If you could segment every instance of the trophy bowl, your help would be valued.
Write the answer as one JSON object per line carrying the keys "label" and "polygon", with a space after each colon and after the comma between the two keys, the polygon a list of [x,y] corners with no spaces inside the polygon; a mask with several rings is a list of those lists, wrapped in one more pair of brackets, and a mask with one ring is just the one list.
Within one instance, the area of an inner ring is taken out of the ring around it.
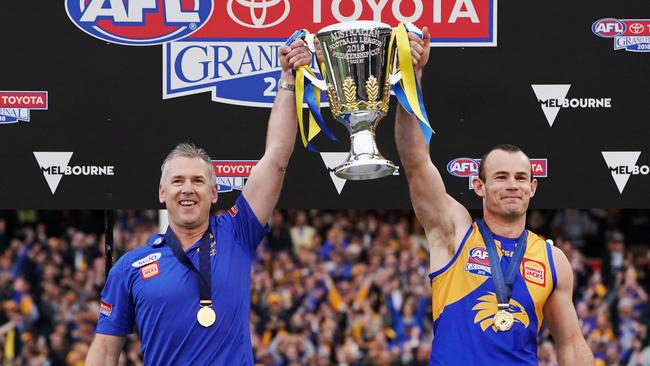
{"label": "trophy bowl", "polygon": [[330,107],[333,117],[347,128],[350,134],[351,148],[347,159],[334,170],[338,177],[350,180],[360,180],[375,179],[393,174],[397,169],[396,165],[382,156],[378,150],[375,140],[375,131],[378,124],[388,111],[390,92],[389,78],[392,72],[394,54],[391,43],[392,28],[384,23],[369,21],[354,21],[336,24],[323,28],[316,35],[321,44],[326,74],[327,90]]}

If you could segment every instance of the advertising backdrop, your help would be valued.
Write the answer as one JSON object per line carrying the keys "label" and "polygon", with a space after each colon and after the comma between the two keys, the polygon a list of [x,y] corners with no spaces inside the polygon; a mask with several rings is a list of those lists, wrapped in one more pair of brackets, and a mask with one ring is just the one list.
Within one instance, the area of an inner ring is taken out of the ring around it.
{"label": "advertising backdrop", "polygon": [[[650,103],[650,3],[646,1],[606,2],[510,2],[491,0],[58,0],[38,2],[10,1],[0,4],[4,54],[0,61],[0,209],[158,208],[157,189],[162,159],[178,142],[190,141],[205,148],[215,160],[220,192],[219,207],[229,207],[240,191],[253,165],[263,155],[267,121],[279,74],[278,48],[296,29],[305,28],[314,33],[329,24],[350,20],[378,20],[394,26],[401,21],[431,28],[433,53],[423,76],[423,95],[435,136],[431,139],[431,158],[443,176],[449,194],[469,207],[478,208],[481,202],[469,188],[484,150],[501,143],[518,144],[532,159],[540,190],[531,203],[536,208],[591,207],[650,208],[650,145],[647,108]],[[313,142],[320,153],[305,151],[298,136],[279,204],[280,208],[410,208],[404,173],[371,181],[341,181],[330,172],[342,160],[349,147],[348,133],[323,106],[323,116],[341,143],[318,136]],[[399,165],[393,134],[395,99],[388,116],[379,123],[376,140],[383,155]]]}

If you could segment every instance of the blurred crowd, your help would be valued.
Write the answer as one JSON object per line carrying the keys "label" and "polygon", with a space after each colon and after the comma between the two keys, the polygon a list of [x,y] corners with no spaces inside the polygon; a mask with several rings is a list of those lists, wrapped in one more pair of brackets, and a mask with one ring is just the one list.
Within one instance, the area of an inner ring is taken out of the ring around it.
{"label": "blurred crowd", "polygon": [[[427,276],[429,263],[425,236],[412,211],[324,210],[274,211],[270,232],[258,249],[253,269],[250,325],[256,364],[274,366],[323,365],[371,366],[428,365],[432,336],[431,291]],[[3,365],[82,365],[94,332],[99,310],[98,298],[104,283],[105,254],[101,212],[0,211],[0,359]],[[582,331],[597,360],[597,365],[650,366],[650,307],[647,293],[650,281],[650,212],[637,210],[568,210],[530,211],[527,222],[530,229],[552,240],[567,256],[573,268],[575,281],[574,299]],[[151,234],[159,231],[157,212],[149,210],[116,211],[114,227],[115,257],[143,245]],[[543,329],[538,340],[539,364],[546,366],[558,365],[548,329]],[[142,365],[137,333],[127,338],[120,364]]]}

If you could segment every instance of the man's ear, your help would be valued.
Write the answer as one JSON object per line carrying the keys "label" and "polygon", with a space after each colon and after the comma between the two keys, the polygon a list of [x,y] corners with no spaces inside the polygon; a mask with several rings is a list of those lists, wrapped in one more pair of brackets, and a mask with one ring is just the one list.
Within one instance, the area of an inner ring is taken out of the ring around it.
{"label": "man's ear", "polygon": [[215,204],[218,200],[218,191],[216,185],[212,187],[211,194],[211,200],[212,204]]}
{"label": "man's ear", "polygon": [[533,179],[531,182],[531,198],[535,195],[538,184],[538,183],[537,179]]}
{"label": "man's ear", "polygon": [[163,186],[161,185],[159,185],[159,201],[161,204],[165,202],[165,190]]}
{"label": "man's ear", "polygon": [[472,181],[472,185],[475,192],[479,197],[484,198],[485,196],[485,183],[477,176],[475,176]]}

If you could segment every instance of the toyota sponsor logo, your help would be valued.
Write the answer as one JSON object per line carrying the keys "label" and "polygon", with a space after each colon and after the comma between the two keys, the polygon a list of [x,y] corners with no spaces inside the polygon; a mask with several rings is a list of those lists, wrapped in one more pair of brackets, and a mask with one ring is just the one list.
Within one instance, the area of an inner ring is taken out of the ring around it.
{"label": "toyota sponsor logo", "polygon": [[639,165],[637,163],[642,151],[602,151],[601,153],[611,174],[615,184],[620,194],[622,194],[631,176],[647,176],[650,172],[650,167],[647,165]]}
{"label": "toyota sponsor logo", "polygon": [[[262,107],[271,107],[276,94],[280,70],[278,49],[295,30],[306,29],[314,33],[328,25],[340,22],[359,20],[369,20],[380,21],[394,26],[401,22],[409,22],[429,27],[433,36],[430,45],[449,47],[494,47],[497,43],[497,0],[304,0],[226,0],[215,3],[214,15],[206,26],[189,36],[163,45],[163,99],[179,97],[207,92],[211,93],[211,100],[229,104]],[[318,74],[319,68],[314,59],[312,69]],[[322,105],[328,105],[327,96],[322,94]]]}
{"label": "toyota sponsor logo", "polygon": [[643,33],[646,29],[646,28],[643,24],[639,23],[632,23],[629,27],[630,32],[634,34],[639,34]]}
{"label": "toyota sponsor logo", "polygon": [[619,50],[624,49],[631,52],[650,52],[650,19],[624,19],[606,18],[595,21],[592,26],[592,30],[595,35],[604,38],[613,38],[614,42],[614,49]]}
{"label": "toyota sponsor logo", "polygon": [[566,98],[572,84],[532,84],[531,86],[549,125],[553,126],[557,116],[561,109],[565,109],[569,108],[576,109],[589,109],[612,108],[612,98]]}
{"label": "toyota sponsor logo", "polygon": [[66,0],[65,5],[68,16],[75,25],[83,31],[92,36],[106,41],[125,45],[140,46],[157,45],[185,37],[201,28],[211,18],[213,7],[213,0],[113,0],[109,1],[101,0]]}
{"label": "toyota sponsor logo", "polygon": [[114,176],[114,166],[110,165],[68,165],[74,152],[33,152],[42,173],[51,191],[52,195],[54,195],[61,181],[64,176]]}
{"label": "toyota sponsor logo", "polygon": [[250,0],[228,0],[227,8],[227,12],[231,19],[241,26],[256,29],[268,28],[277,25],[283,21],[288,17],[291,7],[289,0],[264,0],[260,1]]}
{"label": "toyota sponsor logo", "polygon": [[217,183],[218,192],[221,193],[231,192],[235,190],[242,191],[247,180],[253,168],[259,162],[256,160],[213,160],[212,162],[215,172]]}
{"label": "toyota sponsor logo", "polygon": [[22,121],[26,122],[30,122],[30,112],[33,110],[48,110],[48,91],[0,91],[0,125],[14,123]]}

